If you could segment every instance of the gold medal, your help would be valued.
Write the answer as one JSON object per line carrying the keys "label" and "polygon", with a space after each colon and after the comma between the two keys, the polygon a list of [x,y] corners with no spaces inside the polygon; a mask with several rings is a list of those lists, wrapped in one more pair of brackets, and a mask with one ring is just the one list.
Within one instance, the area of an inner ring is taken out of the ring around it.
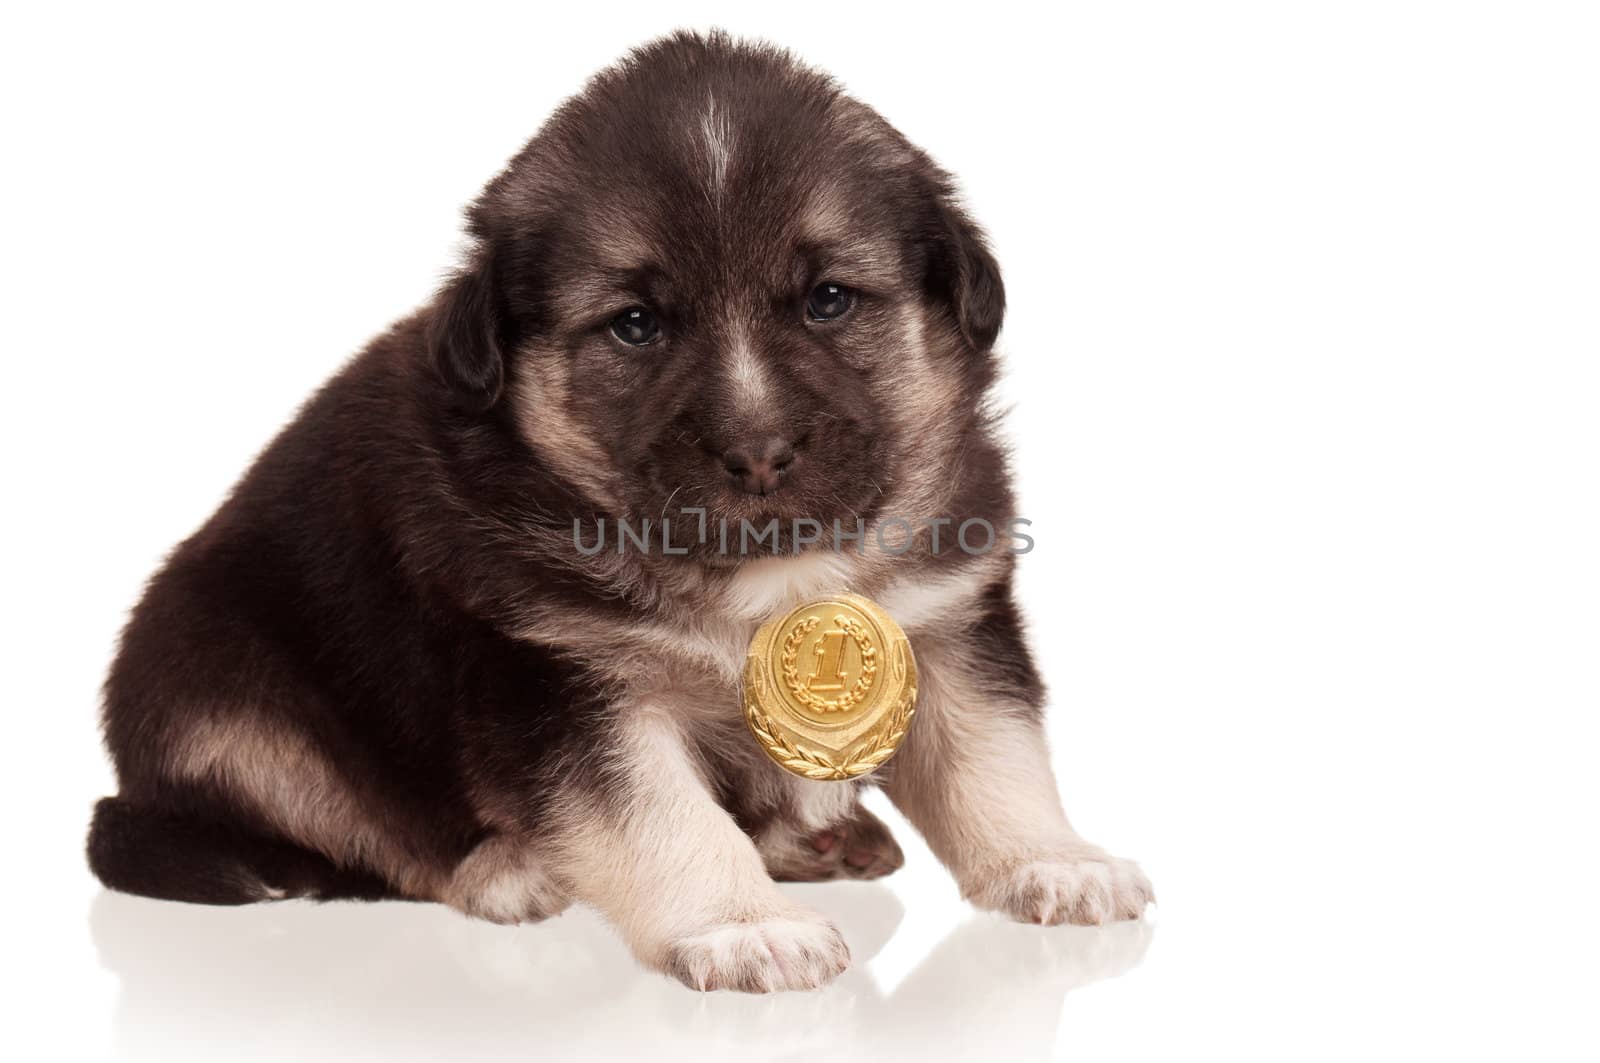
{"label": "gold medal", "polygon": [[745,669],[744,698],[746,721],[759,744],[775,762],[792,773],[814,780],[846,780],[872,771],[891,758],[905,735],[916,707],[916,668],[908,638],[883,609],[862,596],[847,594],[803,604],[779,619],[763,625],[752,640]]}

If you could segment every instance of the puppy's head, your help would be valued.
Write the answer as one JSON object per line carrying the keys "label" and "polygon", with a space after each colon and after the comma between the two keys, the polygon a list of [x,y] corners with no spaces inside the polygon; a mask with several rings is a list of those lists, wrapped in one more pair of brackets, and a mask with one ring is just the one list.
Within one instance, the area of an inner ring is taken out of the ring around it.
{"label": "puppy's head", "polygon": [[1001,325],[1004,301],[999,272],[978,231],[955,203],[948,177],[875,113],[780,51],[713,37],[680,35],[649,45],[602,74],[563,107],[487,189],[469,214],[476,251],[434,311],[430,343],[441,377],[470,412],[505,418],[542,462],[603,512],[630,519],[674,517],[685,507],[704,507],[712,520],[853,522],[872,516],[908,482],[945,476],[935,439],[969,425],[991,377],[989,350]]}

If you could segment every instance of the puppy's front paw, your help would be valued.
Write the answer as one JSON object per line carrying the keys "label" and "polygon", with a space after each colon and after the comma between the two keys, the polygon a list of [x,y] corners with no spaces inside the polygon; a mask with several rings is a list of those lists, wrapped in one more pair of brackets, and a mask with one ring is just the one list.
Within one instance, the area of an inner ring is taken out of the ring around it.
{"label": "puppy's front paw", "polygon": [[849,950],[837,929],[820,918],[801,914],[755,921],[727,923],[675,940],[665,949],[662,968],[691,988],[703,991],[725,989],[747,992],[816,989],[830,982],[849,966]]}
{"label": "puppy's front paw", "polygon": [[977,906],[1004,913],[1018,920],[1045,925],[1072,924],[1097,926],[1113,920],[1141,918],[1147,904],[1155,900],[1150,882],[1136,864],[1092,849],[1084,853],[1022,862],[1000,872],[973,880],[963,892]]}

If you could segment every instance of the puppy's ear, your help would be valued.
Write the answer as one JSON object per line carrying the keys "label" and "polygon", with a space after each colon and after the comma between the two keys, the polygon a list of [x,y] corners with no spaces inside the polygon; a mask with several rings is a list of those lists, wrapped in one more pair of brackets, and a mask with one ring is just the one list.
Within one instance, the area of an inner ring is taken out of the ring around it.
{"label": "puppy's ear", "polygon": [[498,400],[505,378],[504,353],[508,338],[507,320],[498,286],[493,256],[487,248],[476,253],[470,263],[443,289],[436,301],[427,332],[427,340],[437,372],[463,405],[479,413],[488,410]]}
{"label": "puppy's ear", "polygon": [[936,196],[939,234],[935,237],[936,249],[930,269],[930,283],[936,294],[949,302],[963,336],[975,351],[983,354],[991,348],[1002,326],[1005,308],[1005,295],[999,267],[979,227],[953,199],[948,191],[942,190]]}

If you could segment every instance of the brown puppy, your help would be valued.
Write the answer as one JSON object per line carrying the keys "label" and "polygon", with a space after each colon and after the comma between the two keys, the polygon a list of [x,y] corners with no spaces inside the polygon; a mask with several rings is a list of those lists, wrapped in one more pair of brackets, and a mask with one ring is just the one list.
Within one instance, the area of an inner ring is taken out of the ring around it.
{"label": "brown puppy", "polygon": [[[1061,811],[1042,735],[1039,685],[1011,599],[1013,499],[986,403],[1005,301],[998,268],[942,171],[877,115],[783,53],[714,36],[677,35],[637,51],[567,102],[471,207],[471,260],[432,304],[379,338],[309,402],[209,522],[175,552],[134,612],[106,687],[105,730],[122,791],[98,806],[89,841],[90,864],[108,886],[158,897],[235,904],[291,896],[428,898],[498,922],[542,919],[577,899],[606,913],[642,960],[697,987],[766,990],[821,986],[845,968],[849,955],[836,930],[777,891],[772,879],[884,874],[901,859],[889,832],[858,805],[858,783],[807,782],[772,765],[743,728],[738,689],[743,652],[756,626],[805,598],[849,589],[876,598],[910,634],[922,677],[918,719],[899,755],[875,775],[977,904],[1035,922],[1136,918],[1152,895],[1139,870],[1079,839]],[[966,524],[1000,530],[988,549],[955,540]],[[748,528],[771,531],[750,550]]]}

